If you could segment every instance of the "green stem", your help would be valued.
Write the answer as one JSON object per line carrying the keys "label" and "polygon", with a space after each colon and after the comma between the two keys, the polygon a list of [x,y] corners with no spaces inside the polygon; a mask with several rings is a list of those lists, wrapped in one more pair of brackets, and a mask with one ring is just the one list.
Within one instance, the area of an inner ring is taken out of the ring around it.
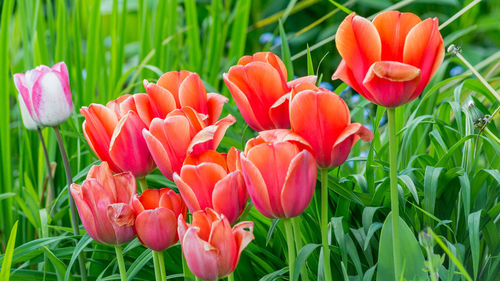
{"label": "green stem", "polygon": [[38,135],[40,139],[41,144],[44,155],[48,173],[48,178],[49,188],[47,192],[46,203],[46,208],[48,209],[49,205],[52,201],[55,189],[52,175],[52,171],[50,163],[50,160],[45,142],[40,128],[37,128]]}
{"label": "green stem", "polygon": [[[78,228],[79,223],[75,203],[73,197],[71,196],[70,189],[72,183],[72,177],[71,170],[68,158],[60,132],[58,126],[53,127],[56,137],[60,151],[64,166],[66,175],[69,198],[70,210],[72,228],[75,235],[79,235],[79,226]],[[85,264],[85,260],[83,254],[83,250],[78,256],[81,278],[82,281],[86,281],[87,280]]]}
{"label": "green stem", "polygon": [[166,281],[166,272],[165,268],[164,257],[163,252],[157,252],[159,265],[160,269],[161,281]]}
{"label": "green stem", "polygon": [[119,245],[115,245],[115,250],[117,258],[117,263],[118,263],[121,281],[127,281],[126,270],[123,256],[123,252],[121,246]]}
{"label": "green stem", "polygon": [[393,250],[394,268],[395,280],[398,281],[400,276],[400,267],[399,228],[399,203],[397,185],[397,148],[395,114],[395,108],[387,108],[388,121],[389,129],[389,140],[390,168],[390,196],[391,200],[392,222],[392,232]]}
{"label": "green stem", "polygon": [[156,281],[160,281],[161,279],[161,275],[159,267],[159,261],[158,257],[157,252],[153,250],[152,253],[154,265],[155,279]]}
{"label": "green stem", "polygon": [[140,177],[139,179],[138,177],[139,184],[140,190],[141,188],[141,193],[148,189],[148,186],[147,181],[145,177]]}
{"label": "green stem", "polygon": [[[298,216],[291,219],[293,226],[293,230],[295,237],[295,242],[297,254],[297,256],[303,246],[302,241],[300,223],[300,216]],[[308,280],[307,270],[305,266],[304,266],[301,271],[302,280],[304,281],[308,281],[309,279]]]}
{"label": "green stem", "polygon": [[234,272],[233,272],[227,277],[227,281],[234,281],[235,280],[234,276]]}
{"label": "green stem", "polygon": [[295,248],[293,232],[292,228],[292,224],[289,218],[284,218],[286,219],[283,219],[286,235],[288,248],[288,254],[289,262],[288,260],[289,266],[289,273],[290,279],[288,280],[293,280],[295,261]]}
{"label": "green stem", "polygon": [[330,255],[327,230],[328,224],[328,169],[324,168],[320,169],[321,177],[321,221],[320,225],[321,229],[322,244],[323,252],[323,262],[325,278],[325,281],[331,281],[332,279],[330,265]]}

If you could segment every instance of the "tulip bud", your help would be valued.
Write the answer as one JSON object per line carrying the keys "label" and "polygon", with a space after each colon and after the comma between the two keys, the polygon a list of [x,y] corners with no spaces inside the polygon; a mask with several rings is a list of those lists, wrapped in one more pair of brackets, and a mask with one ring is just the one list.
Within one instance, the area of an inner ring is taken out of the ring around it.
{"label": "tulip bud", "polygon": [[67,120],[71,115],[73,106],[71,93],[69,85],[68,72],[67,68],[64,62],[56,63],[52,68],[42,65],[37,67],[24,73],[18,73],[14,75],[14,81],[19,94],[19,101],[24,124],[29,129],[34,129],[45,126],[56,126]]}

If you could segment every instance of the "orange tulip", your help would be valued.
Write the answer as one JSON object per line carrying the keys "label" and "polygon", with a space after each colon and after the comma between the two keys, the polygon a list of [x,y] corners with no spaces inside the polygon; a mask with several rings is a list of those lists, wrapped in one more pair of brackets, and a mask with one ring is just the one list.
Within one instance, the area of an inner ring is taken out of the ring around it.
{"label": "orange tulip", "polygon": [[187,264],[191,271],[199,278],[205,280],[216,280],[224,277],[230,274],[235,270],[242,252],[247,245],[254,239],[253,232],[253,222],[249,221],[240,222],[231,229],[231,225],[224,215],[220,215],[210,208],[193,212],[192,224],[187,224],[183,216],[179,216],[178,223],[178,232],[183,253],[186,259]]}
{"label": "orange tulip", "polygon": [[[291,218],[300,215],[309,204],[312,198],[316,182],[316,163],[312,154],[307,150],[302,148],[305,142],[299,137],[287,130],[272,130],[263,132],[256,138],[248,141],[244,152],[241,156],[241,166],[248,192],[256,208],[265,216],[269,218]],[[294,139],[289,141],[286,139]]]}
{"label": "orange tulip", "polygon": [[[236,165],[238,151],[233,147],[227,156],[212,150],[208,150],[196,156],[191,155],[187,157],[181,169],[180,174],[174,173],[173,178],[191,213],[208,208],[213,208],[217,213],[225,215],[230,223],[234,223],[243,211],[248,200],[248,195],[242,174],[239,170],[233,170]],[[228,164],[230,160],[234,164]]]}
{"label": "orange tulip", "polygon": [[180,195],[168,188],[159,189],[149,189],[143,192],[140,196],[135,195],[132,200],[132,205],[136,214],[135,227],[138,237],[142,244],[148,248],[157,251],[163,251],[173,245],[178,241],[177,226],[177,220],[180,214],[186,217],[186,207]]}
{"label": "orange tulip", "polygon": [[294,88],[291,93],[290,116],[292,128],[293,132],[303,137],[310,145],[319,167],[324,168],[332,168],[341,165],[347,158],[353,145],[361,138],[366,141],[371,141],[374,134],[360,123],[351,123],[349,110],[345,102],[336,94],[328,90],[317,87],[309,83],[302,83]]}
{"label": "orange tulip", "polygon": [[79,110],[85,118],[82,126],[85,137],[89,145],[101,161],[106,161],[114,172],[122,172],[129,171],[138,177],[145,176],[155,169],[155,165],[142,135],[142,129],[149,127],[152,105],[146,94],[137,94],[132,96],[126,95],[110,102],[105,106],[98,104],[91,104],[87,107],[83,107]]}
{"label": "orange tulip", "polygon": [[207,150],[215,150],[222,139],[228,127],[236,121],[234,117],[230,115],[218,121],[212,125],[206,126],[202,119],[202,115],[198,113],[192,107],[186,107],[172,111],[165,119],[155,118],[151,123],[149,130],[143,129],[143,135],[153,158],[161,172],[172,181],[174,172],[179,173],[183,162],[188,154],[199,154]]}
{"label": "orange tulip", "polygon": [[257,131],[279,128],[290,128],[290,123],[288,113],[288,94],[292,86],[300,82],[308,81],[313,83],[317,80],[315,76],[309,76],[296,79],[287,83],[287,72],[283,63],[279,57],[270,52],[260,52],[250,56],[245,56],[240,59],[237,65],[230,68],[228,73],[223,73],[223,78],[243,117],[250,127]]}
{"label": "orange tulip", "polygon": [[336,46],[343,59],[335,73],[333,74],[332,79],[340,79],[373,103],[387,107],[396,107],[407,103],[418,97],[442,63],[444,56],[444,43],[438,28],[438,18],[432,18],[421,21],[419,17],[411,13],[402,13],[395,11],[389,11],[380,14],[371,22],[364,18],[357,16],[353,13],[346,17],[339,27],[336,36]]}
{"label": "orange tulip", "polygon": [[129,172],[117,174],[113,175],[111,170],[106,162],[103,162],[99,165],[92,166],[88,173],[87,177],[81,185],[76,184],[72,184],[70,188],[71,194],[74,199],[82,222],[88,234],[96,241],[103,244],[111,244],[118,245],[131,241],[135,236],[134,224],[135,218],[134,212],[131,205],[131,201],[136,192],[136,181],[133,175]]}
{"label": "orange tulip", "polygon": [[[204,115],[206,125],[212,125],[217,121],[221,113],[224,103],[229,100],[225,97],[216,93],[207,93],[207,92],[198,74],[183,70],[179,72],[175,71],[168,72],[162,75],[156,84],[144,80],[144,86],[148,94],[152,97],[157,97],[175,108],[179,109],[188,106],[200,113]],[[156,116],[163,119],[166,115]]]}

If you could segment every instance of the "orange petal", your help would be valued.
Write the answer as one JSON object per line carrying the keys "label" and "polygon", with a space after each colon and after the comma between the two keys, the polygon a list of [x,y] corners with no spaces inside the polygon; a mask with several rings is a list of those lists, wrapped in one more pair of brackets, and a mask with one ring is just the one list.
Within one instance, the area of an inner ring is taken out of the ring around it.
{"label": "orange petal", "polygon": [[411,29],[421,21],[419,17],[412,13],[401,13],[397,11],[388,11],[379,14],[374,18],[373,23],[377,29],[381,39],[382,49],[382,55],[381,60],[396,61],[403,62],[403,50],[407,34]]}
{"label": "orange petal", "polygon": [[234,265],[235,269],[239,261],[241,254],[244,249],[254,238],[253,231],[254,227],[254,223],[251,221],[242,221],[234,226],[233,228],[233,232],[238,248],[238,255]]}
{"label": "orange petal", "polygon": [[184,182],[180,176],[176,173],[174,173],[173,176],[173,180],[177,186],[182,197],[187,206],[191,212],[196,212],[194,211],[202,210],[199,203],[196,195],[193,190],[188,184]]}
{"label": "orange petal", "polygon": [[310,75],[308,76],[303,76],[288,82],[287,84],[289,88],[292,88],[299,84],[306,83],[307,83],[315,85],[317,81],[317,76],[315,75]]}
{"label": "orange petal", "polygon": [[265,216],[269,218],[277,218],[272,209],[266,184],[260,172],[256,166],[242,155],[241,158],[241,166],[248,192],[251,198],[253,203],[259,212]]}
{"label": "orange petal", "polygon": [[217,263],[218,265],[218,277],[220,278],[224,277],[228,275],[234,271],[233,264],[233,260],[235,260],[238,251],[236,242],[234,238],[230,223],[223,215],[222,219],[214,222],[212,225],[212,231],[210,235],[209,242],[214,248],[218,249]]}
{"label": "orange petal", "polygon": [[207,93],[205,87],[202,82],[200,78],[197,73],[192,73],[185,78],[180,85],[179,90],[179,101],[181,107],[187,106],[191,107],[199,113],[208,114],[207,103]]}
{"label": "orange petal", "polygon": [[409,32],[405,42],[403,58],[403,62],[414,66],[420,69],[422,77],[418,86],[410,100],[416,98],[423,90],[442,63],[444,56],[444,46],[443,39],[439,31],[439,26],[437,18],[431,19],[430,18],[423,21],[417,25]]}
{"label": "orange petal", "polygon": [[151,104],[149,96],[145,94],[134,94],[133,96],[137,112],[139,116],[146,126],[148,128],[150,124],[153,119],[159,115],[155,110]]}
{"label": "orange petal", "polygon": [[289,218],[295,217],[301,214],[307,207],[312,199],[316,183],[316,162],[310,151],[304,150],[294,157],[290,164],[283,189],[281,193],[281,203],[286,217]]}
{"label": "orange petal", "polygon": [[352,123],[346,127],[336,141],[332,148],[331,161],[328,168],[333,168],[339,166],[344,163],[348,156],[353,146],[360,138],[367,142],[373,140],[373,133],[361,124],[359,123]]}
{"label": "orange petal", "polygon": [[164,119],[172,110],[176,109],[176,102],[172,93],[156,84],[150,83],[146,80],[144,80],[144,86],[153,106],[154,107],[158,117]]}
{"label": "orange petal", "polygon": [[208,93],[207,96],[207,102],[208,116],[207,125],[210,125],[215,123],[219,118],[223,108],[224,104],[229,101],[229,99],[222,95],[215,93]]}
{"label": "orange petal", "polygon": [[231,115],[229,115],[212,125],[204,128],[195,135],[190,144],[188,148],[188,154],[198,154],[204,151],[209,150],[215,150],[218,146],[224,135],[229,126],[230,126],[236,122],[236,119]]}
{"label": "orange petal", "polygon": [[191,74],[191,72],[187,71],[171,71],[166,73],[161,76],[157,83],[157,85],[163,88],[164,88],[172,94],[176,102],[176,107],[180,109],[179,91],[179,87],[181,83],[187,76]]}
{"label": "orange petal", "polygon": [[207,150],[200,154],[192,154],[188,155],[184,161],[183,165],[198,165],[204,162],[208,162],[217,164],[226,169],[227,165],[225,156],[215,150]]}
{"label": "orange petal", "polygon": [[358,93],[373,103],[375,103],[375,100],[373,96],[370,92],[366,90],[362,84],[362,80],[357,81],[351,69],[346,65],[345,60],[342,60],[334,74],[333,74],[331,79],[334,80],[339,79],[350,86],[351,87]]}
{"label": "orange petal", "polygon": [[138,215],[135,222],[135,226],[137,233],[137,235],[142,244],[151,249],[157,251],[161,251],[165,250],[176,243],[178,239],[177,230],[177,219],[175,215],[171,210],[164,208],[159,208],[152,210],[147,210]]}
{"label": "orange petal", "polygon": [[244,210],[248,197],[245,186],[243,177],[239,170],[227,175],[216,183],[212,195],[212,205],[215,211],[226,216],[230,223],[234,223]]}
{"label": "orange petal", "polygon": [[269,110],[269,116],[272,121],[274,125],[274,128],[279,128],[288,129],[290,128],[289,111],[289,106],[290,94],[285,94],[272,105]]}
{"label": "orange petal", "polygon": [[421,73],[419,69],[410,65],[397,62],[387,61],[375,62],[370,68],[363,82],[363,84],[367,90],[373,94],[376,104],[388,107],[396,107],[409,102],[419,84],[421,77]]}
{"label": "orange petal", "polygon": [[357,81],[362,81],[370,65],[381,59],[381,41],[376,28],[371,22],[364,18],[357,16],[353,13],[343,20],[338,29],[336,35],[336,46],[340,54],[345,61],[347,65],[352,71]]}
{"label": "orange petal", "polygon": [[182,250],[186,259],[187,264],[191,271],[199,278],[205,280],[218,280],[218,267],[217,262],[218,250],[208,243],[200,238],[197,233],[197,229],[194,227],[189,227],[186,232],[182,241]]}
{"label": "orange petal", "polygon": [[235,147],[231,147],[228,152],[227,155],[226,160],[228,171],[231,172],[238,170],[241,170],[240,153]]}

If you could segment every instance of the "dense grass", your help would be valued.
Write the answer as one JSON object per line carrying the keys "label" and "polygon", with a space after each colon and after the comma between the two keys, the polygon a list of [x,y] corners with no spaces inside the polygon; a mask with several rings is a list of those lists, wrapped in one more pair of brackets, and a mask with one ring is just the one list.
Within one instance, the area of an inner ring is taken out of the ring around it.
{"label": "dense grass", "polygon": [[[81,182],[96,158],[86,143],[81,130],[82,117],[77,109],[91,103],[104,103],[125,93],[143,92],[142,79],[154,81],[165,71],[185,69],[198,72],[209,90],[229,95],[221,75],[244,54],[269,50],[279,54],[296,75],[317,74],[322,81],[331,82],[335,89],[350,105],[352,121],[371,126],[376,136],[371,144],[360,143],[355,146],[347,162],[329,173],[332,265],[334,280],[374,280],[391,252],[382,232],[382,226],[390,210],[388,142],[385,109],[373,105],[338,81],[332,82],[330,78],[340,59],[332,40],[340,21],[352,10],[367,18],[386,8],[410,11],[423,18],[437,16],[442,24],[452,18],[441,30],[446,47],[452,43],[461,47],[462,54],[495,90],[500,86],[500,2],[495,0],[485,2],[462,0],[403,1],[375,0],[326,1],[312,0],[291,1],[171,0],[78,0],[74,1],[4,0],[1,6],[0,57],[0,162],[0,225],[1,265],[0,280],[13,280],[77,280],[76,256],[81,250],[88,259],[90,280],[119,280],[114,249],[94,243],[81,227],[81,236],[72,236],[64,171],[53,131],[46,129],[43,133],[52,163],[57,163],[54,175],[56,189],[54,201],[47,201],[47,169],[37,134],[23,129],[12,74],[43,64],[51,65],[63,59],[68,65],[75,109],[74,116],[62,126],[62,133],[67,146],[75,182]],[[408,226],[406,250],[415,252],[415,261],[428,260],[438,272],[441,280],[500,280],[500,124],[498,117],[481,129],[474,124],[479,115],[492,114],[500,105],[500,100],[455,56],[447,55],[437,75],[418,99],[397,109],[399,150],[398,159],[401,217]],[[283,226],[260,215],[255,208],[251,208],[246,219],[255,221],[255,239],[244,252],[235,274],[237,280],[273,280],[287,277],[286,244]],[[319,191],[300,220],[304,248],[298,255],[297,266],[305,265],[310,280],[316,280],[318,269],[323,266],[320,256],[319,207]],[[124,251],[130,280],[154,280],[152,255],[136,239],[125,246]],[[220,147],[223,152],[232,145],[241,149],[246,140],[256,135],[245,124],[232,101],[223,109],[237,117],[238,122],[229,129]],[[182,270],[180,245],[165,251],[167,273],[172,279],[181,277]],[[146,178],[150,186],[176,188],[157,171]],[[263,43],[260,36],[270,32],[274,40]],[[464,14],[458,11],[474,2]],[[472,100],[476,107],[467,107]]]}

